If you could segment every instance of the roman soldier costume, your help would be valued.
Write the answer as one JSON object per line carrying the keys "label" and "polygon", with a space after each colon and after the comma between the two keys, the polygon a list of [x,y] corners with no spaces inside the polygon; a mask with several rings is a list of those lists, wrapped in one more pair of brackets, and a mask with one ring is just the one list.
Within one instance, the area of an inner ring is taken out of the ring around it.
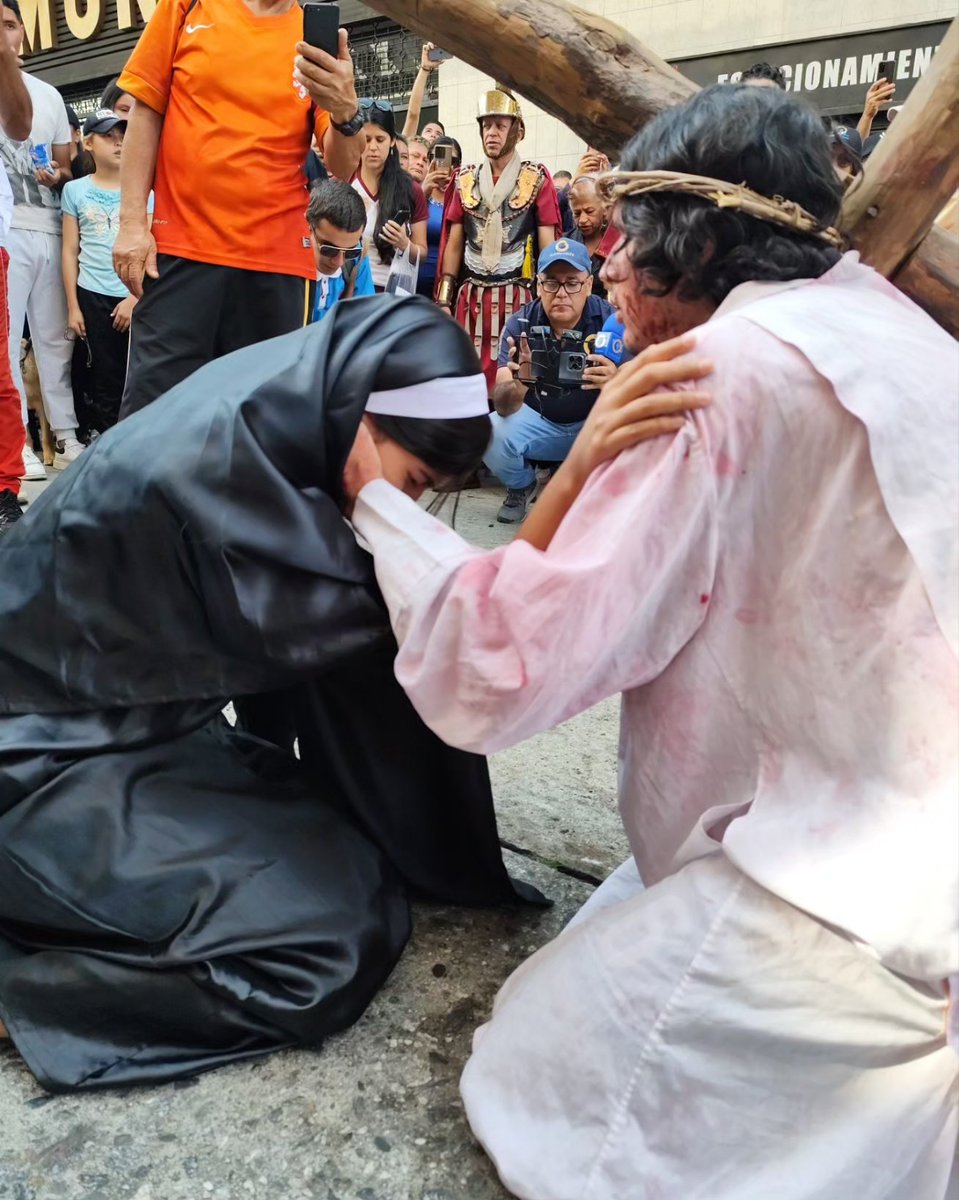
{"label": "roman soldier costume", "polygon": [[[489,160],[463,167],[455,174],[446,195],[439,262],[442,273],[449,229],[459,223],[464,229],[464,253],[458,272],[439,274],[436,297],[438,304],[449,306],[457,321],[467,329],[479,354],[490,391],[494,382],[501,334],[507,318],[531,299],[531,286],[539,251],[538,228],[551,226],[558,237],[561,224],[558,197],[549,172],[543,165],[523,160],[516,150],[497,177]],[[519,140],[525,132],[520,108],[513,95],[496,88],[482,95],[477,116],[481,127],[485,116],[511,116],[518,124]]]}

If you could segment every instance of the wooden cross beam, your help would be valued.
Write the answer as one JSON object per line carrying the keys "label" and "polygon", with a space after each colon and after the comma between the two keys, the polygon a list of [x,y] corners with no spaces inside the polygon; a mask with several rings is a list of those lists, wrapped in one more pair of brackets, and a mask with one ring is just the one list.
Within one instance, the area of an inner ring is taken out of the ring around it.
{"label": "wooden cross beam", "polygon": [[[561,0],[366,0],[367,4],[513,88],[615,159],[625,142],[654,115],[694,94],[699,88],[613,22]],[[863,182],[848,199],[840,222],[864,258],[893,280],[955,337],[959,337],[959,240],[932,227],[935,217],[959,185],[956,131],[959,127],[959,19],[953,21],[932,63],[868,163]]]}

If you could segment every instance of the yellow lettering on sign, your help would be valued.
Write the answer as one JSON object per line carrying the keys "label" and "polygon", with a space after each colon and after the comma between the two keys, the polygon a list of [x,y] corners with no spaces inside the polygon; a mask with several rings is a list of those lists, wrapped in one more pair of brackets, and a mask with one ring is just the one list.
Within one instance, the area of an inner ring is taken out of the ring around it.
{"label": "yellow lettering on sign", "polygon": [[[133,10],[133,0],[117,0],[118,26],[120,30],[134,28],[137,23]],[[136,0],[136,7],[140,17],[145,24],[149,20],[156,8],[157,0]]]}
{"label": "yellow lettering on sign", "polygon": [[57,43],[53,4],[53,0],[23,0],[20,6],[25,33],[25,42],[27,50],[31,54],[54,48]]}
{"label": "yellow lettering on sign", "polygon": [[[104,14],[102,0],[64,0],[64,14],[69,29],[75,38],[81,41],[89,40],[98,32],[102,24]],[[84,6],[83,12],[80,11],[80,3]]]}

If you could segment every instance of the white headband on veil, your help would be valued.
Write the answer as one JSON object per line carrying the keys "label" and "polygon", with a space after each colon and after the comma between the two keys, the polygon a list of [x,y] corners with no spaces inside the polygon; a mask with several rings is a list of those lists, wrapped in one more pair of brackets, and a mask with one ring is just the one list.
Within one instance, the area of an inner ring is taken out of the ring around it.
{"label": "white headband on veil", "polygon": [[457,419],[489,415],[487,383],[483,373],[471,376],[440,378],[395,389],[370,393],[366,406],[366,412],[379,415],[423,419]]}

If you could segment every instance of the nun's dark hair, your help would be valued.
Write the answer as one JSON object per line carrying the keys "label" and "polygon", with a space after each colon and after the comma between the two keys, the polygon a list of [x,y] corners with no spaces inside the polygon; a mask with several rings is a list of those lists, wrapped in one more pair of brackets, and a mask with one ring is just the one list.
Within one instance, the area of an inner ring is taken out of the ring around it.
{"label": "nun's dark hair", "polygon": [[[819,115],[808,104],[777,89],[716,84],[654,119],[628,144],[621,158],[622,171],[674,171],[745,184],[762,195],[795,201],[827,227],[836,224],[843,192],[833,166],[830,142]],[[840,260],[840,251],[811,234],[802,233],[687,194],[663,192],[627,197],[619,204],[616,220],[628,239],[627,253],[635,269],[643,272],[646,294],[662,296],[675,290],[681,300],[707,298],[717,305],[737,286],[748,281],[784,281],[819,278]]]}
{"label": "nun's dark hair", "polygon": [[381,237],[384,225],[402,209],[406,209],[411,221],[414,204],[413,179],[402,169],[396,144],[396,132],[393,112],[370,106],[364,110],[365,123],[379,126],[389,135],[393,143],[386,159],[378,190],[378,217],[374,230],[374,240],[383,263],[391,263],[396,249]]}
{"label": "nun's dark hair", "polygon": [[455,489],[477,470],[488,447],[492,432],[491,422],[489,416],[481,416],[453,419],[430,419],[399,417],[370,414],[371,419],[383,435],[394,441],[405,450],[419,458],[434,471],[441,475],[448,488]]}

